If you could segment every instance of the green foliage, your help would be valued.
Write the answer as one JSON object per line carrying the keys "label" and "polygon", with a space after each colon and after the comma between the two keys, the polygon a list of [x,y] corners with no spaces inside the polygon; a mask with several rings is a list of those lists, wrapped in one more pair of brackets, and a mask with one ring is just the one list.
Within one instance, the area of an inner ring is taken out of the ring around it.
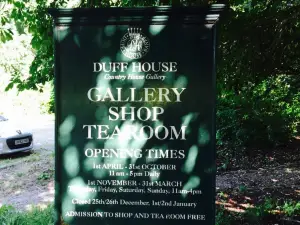
{"label": "green foliage", "polygon": [[45,209],[35,208],[33,208],[33,210],[26,212],[17,212],[13,207],[3,205],[5,206],[0,207],[0,224],[7,225],[50,225],[54,223],[54,215],[53,206],[49,206]]}
{"label": "green foliage", "polygon": [[[52,22],[50,17],[47,12],[47,8],[51,5],[47,5],[47,1],[38,0],[34,3],[30,1],[22,1],[14,0],[13,3],[14,6],[12,11],[11,16],[14,20],[20,22],[27,28],[29,33],[31,33],[32,37],[31,41],[31,45],[35,52],[35,57],[32,62],[30,68],[30,76],[24,81],[20,82],[20,80],[12,79],[11,84],[15,85],[19,85],[21,90],[27,89],[31,89],[38,90],[38,84],[44,84],[48,81],[51,81],[53,78],[54,68],[53,57],[52,32]],[[55,6],[54,2],[51,6]]]}
{"label": "green foliage", "polygon": [[3,42],[3,43],[5,42],[13,39],[13,34],[12,30],[8,27],[7,26],[10,20],[9,19],[9,9],[7,6],[7,4],[0,2],[0,43]]}
{"label": "green foliage", "polygon": [[279,201],[273,199],[267,198],[260,204],[252,208],[248,208],[245,212],[241,213],[230,212],[225,208],[217,205],[216,216],[216,225],[234,225],[247,224],[251,225],[264,224],[274,224],[274,222],[279,222],[281,217],[291,217],[295,216],[300,215],[300,203],[293,201],[286,201],[283,205],[277,202]]}
{"label": "green foliage", "polygon": [[55,96],[54,89],[51,90],[50,102],[49,100],[47,107],[48,105],[47,110],[48,108],[48,113],[54,113],[55,111]]}
{"label": "green foliage", "polygon": [[[219,52],[218,77],[218,142],[220,146],[236,147],[247,146],[267,147],[288,141],[291,137],[299,132],[299,108],[300,36],[300,1],[229,0],[229,5],[231,9],[228,13],[227,19],[222,22]],[[214,3],[218,1],[190,0],[114,0],[82,0],[78,3],[70,0],[47,1],[43,0],[5,0],[3,5],[11,5],[10,10],[0,10],[0,41],[4,42],[11,39],[12,30],[8,31],[6,26],[14,22],[18,32],[31,33],[31,45],[34,55],[30,65],[29,74],[24,76],[24,70],[11,64],[8,71],[11,75],[11,79],[6,89],[9,90],[15,86],[20,90],[30,89],[41,90],[43,84],[54,79],[54,65],[52,35],[52,20],[46,8],[83,7],[122,7],[168,5],[200,5]],[[52,96],[49,103],[44,104],[46,111],[53,110],[54,97]],[[7,60],[7,65],[15,60]],[[15,59],[20,62],[23,60]]]}
{"label": "green foliage", "polygon": [[41,182],[46,181],[50,179],[54,176],[54,170],[46,170],[48,171],[44,171],[38,176],[37,180]]}
{"label": "green foliage", "polygon": [[282,207],[276,207],[280,210],[284,212],[287,216],[300,215],[300,202],[286,201]]}
{"label": "green foliage", "polygon": [[234,217],[225,209],[223,208],[225,207],[217,207],[216,210],[216,216],[215,221],[216,219],[215,224],[218,225],[232,225],[234,220]]}
{"label": "green foliage", "polygon": [[272,199],[266,199],[263,203],[253,208],[248,209],[245,216],[246,221],[247,221],[251,222],[251,224],[261,224],[262,222],[263,221],[270,216],[271,212],[271,211],[276,205]]}
{"label": "green foliage", "polygon": [[0,51],[1,58],[0,63],[0,67],[3,68],[5,73],[10,75],[10,79],[5,83],[9,82],[5,90],[12,89],[15,84],[20,91],[25,90],[24,83],[29,76],[30,78],[29,69],[30,65],[34,57],[34,53],[30,45],[30,41],[31,37],[23,34],[19,35],[15,34],[13,40],[7,42],[1,46]]}
{"label": "green foliage", "polygon": [[279,212],[283,214],[285,216],[291,217],[293,216],[300,215],[300,204],[299,202],[291,201],[286,201],[283,205],[279,204],[276,200],[272,199],[265,199],[265,201],[261,204],[253,208],[247,210],[246,213],[245,217],[246,221],[252,222],[254,224],[261,224],[264,222],[262,221],[267,221],[269,217],[274,217],[274,213],[275,214]]}
{"label": "green foliage", "polygon": [[243,87],[248,85],[248,82],[254,83],[258,83],[267,78],[279,74],[285,74],[297,76],[299,73],[299,66],[300,46],[299,42],[300,34],[300,25],[299,21],[300,11],[300,1],[293,1],[292,5],[285,1],[236,1],[230,1],[232,10],[229,14],[227,20],[223,21],[221,34],[220,49],[220,55],[222,58],[219,63],[219,77],[223,84],[237,93],[241,91]]}
{"label": "green foliage", "polygon": [[10,30],[12,29],[0,28],[0,41],[4,43],[5,42],[13,39],[13,36],[12,38],[13,32]]}
{"label": "green foliage", "polygon": [[12,217],[13,217],[15,212],[13,207],[11,206],[7,206],[3,205],[5,206],[0,207],[0,224],[9,224],[9,219],[10,221]]}
{"label": "green foliage", "polygon": [[53,85],[51,85],[51,89],[50,98],[48,101],[41,104],[41,112],[46,114],[50,114],[55,112],[55,96],[54,89]]}
{"label": "green foliage", "polygon": [[218,67],[218,118],[218,145],[227,146],[233,151],[233,147],[269,147],[289,141],[293,136],[299,134],[299,97],[300,85],[299,72],[300,46],[299,42],[300,34],[300,25],[299,21],[300,9],[300,1],[249,1],[230,0],[231,10],[227,20],[223,22],[221,29],[220,48],[220,59]]}
{"label": "green foliage", "polygon": [[37,179],[40,180],[49,180],[51,178],[51,174],[47,173],[48,172],[43,172],[43,173],[39,175]]}
{"label": "green foliage", "polygon": [[256,84],[250,83],[238,94],[222,88],[218,99],[218,105],[217,118],[218,124],[217,139],[219,145],[228,146],[244,146],[251,147],[256,146],[267,147],[286,142],[299,132],[300,110],[300,87],[294,77],[282,75],[275,78],[271,77],[264,80]]}

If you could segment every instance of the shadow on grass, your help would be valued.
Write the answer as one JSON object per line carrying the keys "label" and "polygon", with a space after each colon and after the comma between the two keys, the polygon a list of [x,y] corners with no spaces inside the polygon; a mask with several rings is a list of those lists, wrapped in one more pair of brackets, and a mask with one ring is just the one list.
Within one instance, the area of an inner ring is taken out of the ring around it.
{"label": "shadow on grass", "polygon": [[216,207],[217,211],[216,216],[216,225],[236,225],[246,225],[282,224],[300,224],[300,211],[299,196],[296,192],[292,193],[288,192],[290,191],[285,192],[290,194],[289,198],[280,198],[278,193],[270,196],[265,195],[268,193],[257,193],[236,192],[228,190],[230,191],[222,192],[218,193],[216,203]]}

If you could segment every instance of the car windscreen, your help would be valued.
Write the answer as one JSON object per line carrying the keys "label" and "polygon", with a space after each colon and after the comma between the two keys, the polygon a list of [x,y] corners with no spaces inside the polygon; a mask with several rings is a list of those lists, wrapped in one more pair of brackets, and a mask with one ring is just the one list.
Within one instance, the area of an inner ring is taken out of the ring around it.
{"label": "car windscreen", "polygon": [[1,121],[5,121],[8,120],[4,117],[0,115],[0,123]]}

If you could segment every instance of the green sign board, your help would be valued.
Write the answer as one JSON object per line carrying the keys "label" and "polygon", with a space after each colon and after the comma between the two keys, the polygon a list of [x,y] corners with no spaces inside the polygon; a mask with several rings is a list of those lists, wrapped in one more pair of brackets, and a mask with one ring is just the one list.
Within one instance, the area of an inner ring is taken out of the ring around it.
{"label": "green sign board", "polygon": [[206,8],[172,8],[168,7],[148,8],[119,8],[99,9],[49,10],[54,18],[56,109],[56,164],[55,175],[57,224],[84,225],[96,224],[111,225],[183,225],[214,225],[215,177],[215,71],[216,25],[223,5],[214,5]]}

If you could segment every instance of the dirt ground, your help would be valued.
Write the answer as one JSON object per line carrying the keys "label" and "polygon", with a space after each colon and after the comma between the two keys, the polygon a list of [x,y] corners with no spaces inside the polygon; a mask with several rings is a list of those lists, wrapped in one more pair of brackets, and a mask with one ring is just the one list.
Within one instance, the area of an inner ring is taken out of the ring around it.
{"label": "dirt ground", "polygon": [[256,170],[239,170],[235,171],[225,172],[217,176],[217,190],[235,189],[236,188],[240,189],[241,186],[243,186],[249,190],[254,189],[260,190],[262,191],[270,189],[293,189],[296,191],[300,189],[300,164],[286,164],[281,166],[265,168],[260,168]]}
{"label": "dirt ground", "polygon": [[54,182],[53,178],[54,170],[54,155],[48,152],[43,153],[39,153],[27,154],[19,154],[12,160],[6,160],[2,157],[1,159],[4,165],[0,166],[0,205],[11,205],[20,210],[29,210],[33,206],[39,206],[43,207],[54,201]]}
{"label": "dirt ground", "polygon": [[[33,206],[45,206],[54,201],[54,154],[48,151],[41,151],[31,154],[20,154],[14,157],[12,164],[10,159],[0,158],[3,163],[0,167],[0,205],[12,205],[19,210],[27,210]],[[287,199],[300,200],[300,164],[295,163],[287,164],[283,165],[249,170],[238,170],[221,173],[217,175],[216,185],[218,193],[229,193],[238,200],[241,204],[245,203],[244,199],[238,199],[245,194],[251,197],[252,202],[258,202],[264,198],[277,196],[278,198]]]}

